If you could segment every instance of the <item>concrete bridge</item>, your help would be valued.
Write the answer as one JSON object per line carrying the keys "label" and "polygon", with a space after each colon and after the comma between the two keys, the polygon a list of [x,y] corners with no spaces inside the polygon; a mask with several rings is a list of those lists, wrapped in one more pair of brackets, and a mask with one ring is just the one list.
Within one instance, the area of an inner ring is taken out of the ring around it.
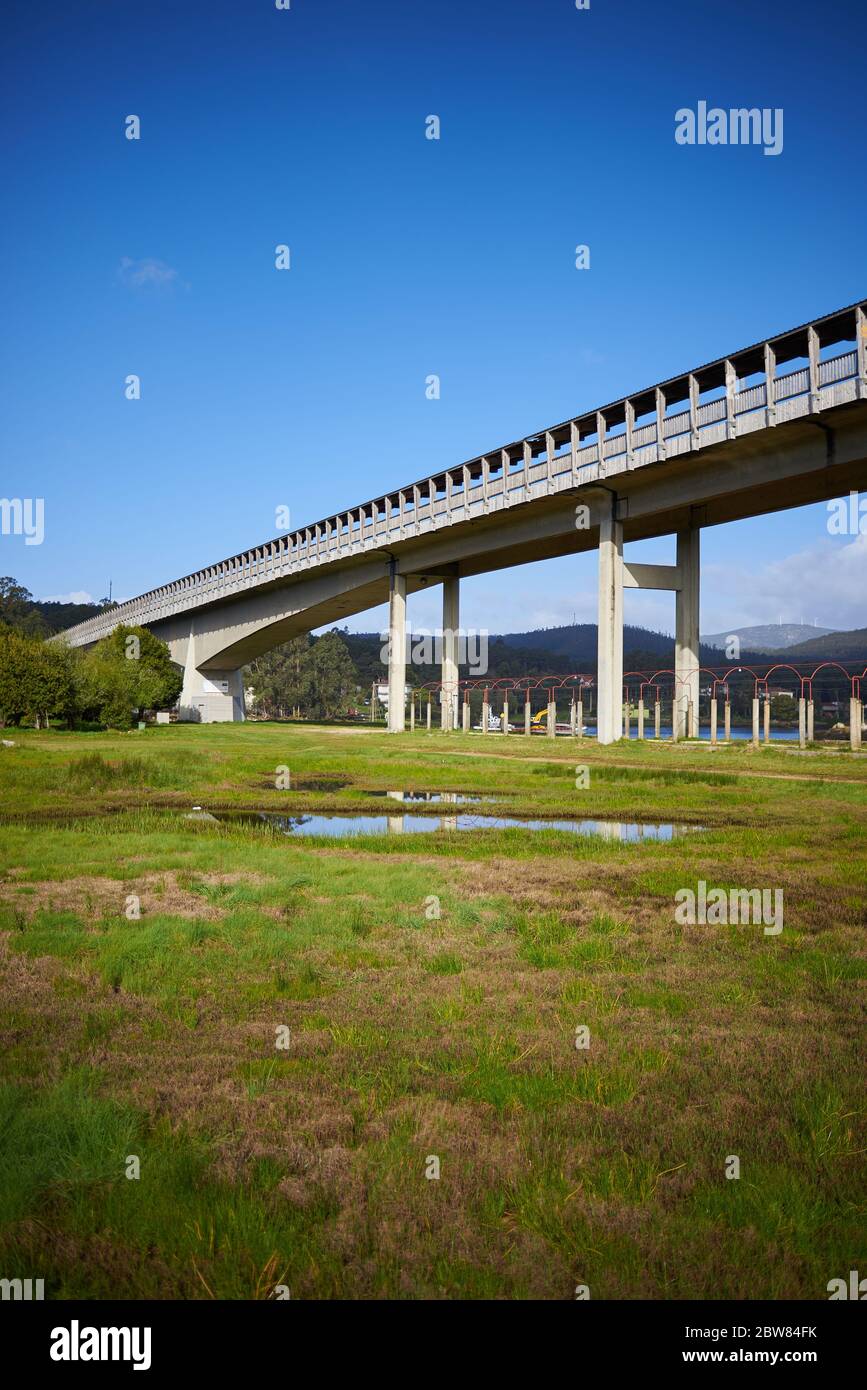
{"label": "concrete bridge", "polygon": [[[456,684],[460,578],[538,560],[599,548],[598,738],[602,744],[622,738],[623,587],[668,589],[676,593],[676,672],[694,704],[698,704],[700,528],[834,498],[867,484],[867,301],[860,302],[402,487],[161,586],[71,629],[63,636],[73,645],[92,645],[120,623],[145,625],[168,644],[173,660],[183,667],[182,716],[207,721],[243,719],[242,666],[285,640],[388,601],[390,615],[389,728],[404,729],[406,597],[431,584],[443,585],[443,684]],[[675,566],[643,565],[623,561],[623,543],[670,533],[677,535]]]}

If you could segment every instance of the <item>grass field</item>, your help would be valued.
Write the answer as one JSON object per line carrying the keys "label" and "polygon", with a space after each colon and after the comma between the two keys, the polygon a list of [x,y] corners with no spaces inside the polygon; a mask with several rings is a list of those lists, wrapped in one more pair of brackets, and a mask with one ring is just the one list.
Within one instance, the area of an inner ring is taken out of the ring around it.
{"label": "grass field", "polygon": [[[0,1091],[0,1274],[45,1279],[47,1297],[269,1298],[282,1285],[296,1298],[570,1298],[585,1284],[593,1298],[827,1298],[827,1281],[864,1265],[863,979],[867,970],[867,758],[846,751],[623,745],[419,732],[398,738],[356,727],[175,725],[122,735],[7,732],[15,746],[0,748],[3,1087]],[[669,842],[630,844],[554,831],[498,830],[294,841],[262,825],[184,819],[191,809],[386,810],[368,790],[448,790],[501,798],[510,814],[698,823],[706,829]],[[785,928],[677,924],[674,894],[703,880],[710,886],[783,889]],[[278,767],[290,768],[291,789],[276,788]],[[589,786],[576,787],[576,765],[589,767]]]}

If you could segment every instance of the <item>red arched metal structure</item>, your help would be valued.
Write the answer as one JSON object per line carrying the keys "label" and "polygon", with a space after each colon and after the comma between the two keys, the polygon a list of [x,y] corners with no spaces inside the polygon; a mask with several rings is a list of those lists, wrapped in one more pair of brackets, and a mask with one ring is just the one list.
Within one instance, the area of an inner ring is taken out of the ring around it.
{"label": "red arched metal structure", "polygon": [[[762,671],[752,666],[738,664],[725,667],[698,667],[698,674],[709,682],[709,697],[716,699],[721,694],[729,702],[731,686],[740,675],[753,680],[753,698],[769,700],[770,682],[778,673],[787,673],[802,699],[813,704],[813,682],[825,672],[832,673],[830,678],[849,683],[850,698],[860,702],[862,684],[867,678],[867,666],[860,672],[848,670],[845,663],[829,659],[806,671],[788,662],[776,662]],[[428,681],[412,692],[412,700],[426,694],[430,703],[438,693],[462,694],[467,703],[472,693],[482,691],[484,703],[491,705],[491,696],[499,695],[504,703],[511,693],[522,695],[526,703],[536,691],[544,691],[548,702],[556,701],[556,692],[570,690],[574,703],[576,694],[592,693],[596,686],[596,677],[587,673],[573,672],[536,675],[464,678],[445,686],[441,681]],[[683,687],[693,672],[678,674],[671,668],[661,668],[655,671],[628,671],[623,676],[624,698],[629,699],[631,691],[637,686],[639,698],[652,689],[657,702],[663,687]]]}
{"label": "red arched metal structure", "polygon": [[[414,693],[433,693],[444,689],[461,690],[507,690],[562,689],[577,681],[581,687],[596,687],[596,677],[585,673],[556,674],[518,677],[500,677],[493,680],[487,677],[463,678],[446,686],[442,681],[429,681],[417,687]],[[853,694],[857,696],[862,681],[867,680],[867,665],[860,673],[847,670],[844,664],[834,661],[824,661],[809,672],[799,671],[797,667],[788,663],[776,663],[762,673],[750,666],[740,665],[727,667],[698,667],[699,674],[707,677],[717,686],[728,685],[737,674],[746,674],[764,688],[777,671],[788,671],[804,689],[825,670],[831,670],[850,682]],[[667,677],[666,683],[685,684],[685,679],[677,676],[673,668],[661,668],[652,672],[635,670],[624,673],[624,687],[630,679],[643,686],[658,685]]]}

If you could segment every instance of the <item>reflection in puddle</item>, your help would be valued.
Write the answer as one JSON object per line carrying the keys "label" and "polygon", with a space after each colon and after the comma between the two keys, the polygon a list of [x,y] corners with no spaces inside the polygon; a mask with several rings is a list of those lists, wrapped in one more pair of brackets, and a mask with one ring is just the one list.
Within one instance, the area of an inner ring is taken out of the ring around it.
{"label": "reflection in puddle", "polygon": [[280,833],[293,836],[322,836],[344,838],[361,835],[405,834],[453,830],[460,831],[519,828],[535,831],[556,830],[583,836],[594,836],[608,840],[633,843],[647,840],[666,841],[704,828],[702,826],[673,823],[635,823],[588,819],[573,820],[500,817],[463,813],[447,816],[400,814],[389,815],[339,814],[300,815],[292,816],[261,812],[257,813],[229,813],[218,814],[220,820],[265,823]]}
{"label": "reflection in puddle", "polygon": [[373,797],[387,798],[399,802],[409,804],[474,804],[496,802],[502,798],[451,792],[389,791],[376,791],[368,791],[364,794]]}

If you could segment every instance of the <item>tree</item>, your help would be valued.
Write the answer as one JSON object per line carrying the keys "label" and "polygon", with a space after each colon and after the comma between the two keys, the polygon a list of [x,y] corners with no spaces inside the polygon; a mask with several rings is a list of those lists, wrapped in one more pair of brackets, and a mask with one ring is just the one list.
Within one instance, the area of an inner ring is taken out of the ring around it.
{"label": "tree", "polygon": [[46,636],[49,630],[39,609],[36,607],[31,593],[11,576],[0,577],[0,624],[4,624],[33,636]]}
{"label": "tree", "polygon": [[304,634],[256,659],[245,672],[245,684],[251,685],[260,707],[265,714],[273,716],[300,709],[309,718],[331,717],[342,712],[358,684],[357,672],[342,634],[335,630],[314,640]]}
{"label": "tree", "polygon": [[32,643],[10,627],[2,627],[0,631],[0,720],[4,724],[17,724],[26,714],[33,690],[34,658]]}
{"label": "tree", "polygon": [[312,649],[314,703],[316,712],[322,716],[329,718],[345,712],[347,704],[357,685],[357,674],[346,644],[337,630],[333,630],[318,639]]}
{"label": "tree", "polygon": [[0,621],[12,627],[20,627],[22,620],[26,617],[33,605],[33,598],[31,593],[11,576],[0,577]]}
{"label": "tree", "polygon": [[257,700],[264,713],[271,716],[285,715],[287,711],[309,708],[312,696],[312,666],[310,658],[310,636],[303,634],[256,659],[245,673],[245,684],[251,685]]}
{"label": "tree", "polygon": [[774,723],[781,724],[795,724],[798,719],[798,698],[785,695],[776,695],[771,698],[771,717]]}
{"label": "tree", "polygon": [[100,721],[114,728],[130,728],[135,713],[173,704],[182,690],[183,676],[171,661],[167,645],[144,628],[120,624],[85,656],[78,670],[78,703],[84,712],[96,712]]}
{"label": "tree", "polygon": [[28,716],[46,724],[51,716],[70,716],[74,706],[74,687],[71,664],[67,649],[21,633],[10,627],[0,627],[0,723],[16,724]]}

